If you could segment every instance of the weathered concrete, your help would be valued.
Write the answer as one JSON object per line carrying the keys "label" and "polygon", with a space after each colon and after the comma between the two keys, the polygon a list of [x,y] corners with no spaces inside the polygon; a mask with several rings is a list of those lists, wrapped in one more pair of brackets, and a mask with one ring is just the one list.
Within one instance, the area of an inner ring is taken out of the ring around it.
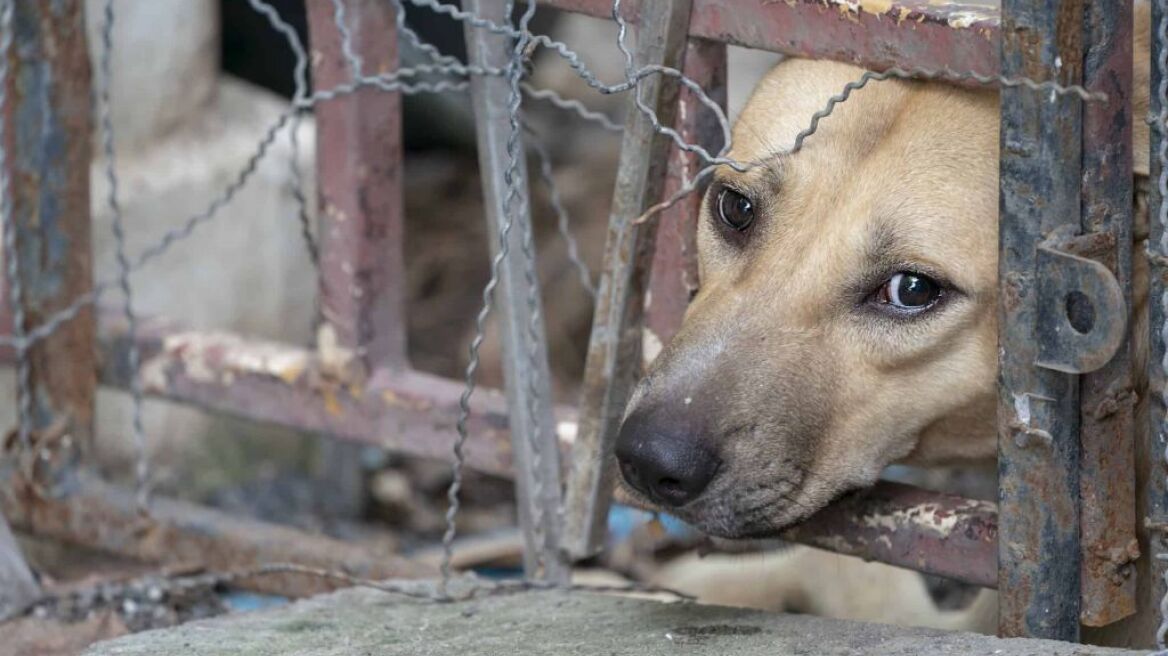
{"label": "weathered concrete", "polygon": [[172,629],[142,633],[95,645],[86,656],[131,656],[171,654],[261,656],[271,655],[328,656],[379,654],[537,655],[608,654],[708,654],[829,655],[996,654],[1004,656],[1039,655],[1045,656],[1140,653],[1037,640],[1005,640],[978,635],[820,619],[808,616],[775,614],[685,603],[668,603],[579,592],[529,592],[447,604],[408,600],[375,591],[352,589],[302,602],[286,608],[192,623]]}

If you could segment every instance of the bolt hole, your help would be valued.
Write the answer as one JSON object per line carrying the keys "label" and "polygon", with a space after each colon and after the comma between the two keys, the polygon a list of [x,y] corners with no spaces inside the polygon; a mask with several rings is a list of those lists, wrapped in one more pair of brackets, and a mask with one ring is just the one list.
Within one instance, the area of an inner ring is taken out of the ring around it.
{"label": "bolt hole", "polygon": [[1095,322],[1095,308],[1087,295],[1079,291],[1073,291],[1068,294],[1065,299],[1067,319],[1074,330],[1081,334],[1091,333]]}

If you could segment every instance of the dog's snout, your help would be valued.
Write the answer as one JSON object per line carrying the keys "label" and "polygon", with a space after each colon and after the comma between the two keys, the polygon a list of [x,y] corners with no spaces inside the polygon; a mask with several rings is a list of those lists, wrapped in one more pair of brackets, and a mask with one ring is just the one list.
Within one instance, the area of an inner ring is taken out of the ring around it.
{"label": "dog's snout", "polygon": [[720,461],[714,451],[701,441],[701,431],[692,429],[677,421],[657,422],[638,412],[627,417],[620,431],[615,451],[622,475],[629,485],[654,501],[670,507],[681,506],[697,498],[711,482],[720,466]]}

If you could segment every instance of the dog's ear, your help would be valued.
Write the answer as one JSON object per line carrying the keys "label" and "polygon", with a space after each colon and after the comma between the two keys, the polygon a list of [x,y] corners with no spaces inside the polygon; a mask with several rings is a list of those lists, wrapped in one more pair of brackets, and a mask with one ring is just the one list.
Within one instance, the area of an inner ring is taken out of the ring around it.
{"label": "dog's ear", "polygon": [[1138,0],[1134,3],[1133,48],[1132,112],[1133,130],[1133,168],[1136,175],[1149,176],[1149,156],[1150,126],[1148,122],[1150,105],[1149,98],[1150,71],[1151,11],[1150,3],[1142,0]]}

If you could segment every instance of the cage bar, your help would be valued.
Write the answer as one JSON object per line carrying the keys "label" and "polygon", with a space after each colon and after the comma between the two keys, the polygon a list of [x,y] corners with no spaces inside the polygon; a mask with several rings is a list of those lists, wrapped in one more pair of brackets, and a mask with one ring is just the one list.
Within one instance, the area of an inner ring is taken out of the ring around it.
{"label": "cage bar", "polygon": [[[89,169],[91,155],[90,66],[85,37],[83,3],[74,0],[56,3],[12,3],[12,38],[3,121],[11,221],[17,251],[16,280],[5,279],[2,302],[7,326],[13,326],[13,285],[19,281],[23,331],[33,328],[92,288]],[[68,489],[77,455],[92,446],[96,374],[93,314],[87,310],[27,351],[28,425],[23,427],[29,444],[5,440],[0,445],[7,462],[0,461],[0,481],[31,477],[42,492],[59,493]],[[40,592],[3,515],[0,511],[0,619],[23,610]]]}
{"label": "cage bar", "polygon": [[[478,152],[492,258],[500,258],[502,238],[506,238],[509,252],[499,263],[497,296],[504,356],[503,362],[519,516],[525,539],[524,568],[528,576],[560,582],[567,582],[570,569],[561,550],[561,464],[552,406],[550,380],[538,282],[527,274],[535,269],[534,244],[525,252],[524,237],[532,230],[525,157],[518,125],[513,125],[508,106],[512,92],[510,81],[499,77],[473,77],[470,85],[475,116]],[[469,64],[508,69],[512,45],[507,37],[465,25]],[[466,0],[464,10],[505,25],[510,4],[504,0]],[[518,141],[513,171],[518,193],[510,196],[512,165],[507,143],[512,139]],[[504,236],[501,228],[510,221],[510,232]]]}
{"label": "cage bar", "polygon": [[[1077,380],[1071,374],[1038,366],[1041,306],[1052,299],[1040,298],[1044,276],[1061,275],[1050,266],[1043,270],[1041,245],[1045,237],[1057,229],[1077,232],[1080,225],[1081,100],[1069,96],[1055,97],[1023,89],[1001,90],[1001,143],[999,293],[999,552],[999,634],[1079,641],[1081,560],[1079,545],[1079,416]],[[1002,5],[1002,74],[1081,83],[1084,48],[1082,4],[1076,2],[1007,0]]]}
{"label": "cage bar", "polygon": [[[950,5],[923,0],[891,2],[866,0],[799,0],[761,3],[756,0],[693,0],[689,34],[693,37],[800,57],[845,61],[878,70],[893,67],[943,69],[995,75],[999,69],[997,0],[970,0]],[[610,0],[538,0],[542,4],[599,18],[611,18]],[[635,4],[625,6],[624,16],[631,21],[636,19]]]}
{"label": "cage bar", "polygon": [[[380,366],[400,367],[406,364],[405,271],[403,248],[402,153],[401,93],[365,88],[319,105],[316,109],[320,266],[320,292],[323,330],[332,331],[335,344],[360,363],[365,374]],[[393,4],[380,0],[343,0],[344,14],[352,40],[353,53],[359,58],[365,76],[398,69],[397,35]],[[356,74],[345,55],[331,2],[308,2],[307,6],[311,39],[314,88],[329,89],[351,82]]]}
{"label": "cage bar", "polygon": [[[1082,452],[1080,466],[1082,585],[1081,622],[1088,626],[1105,626],[1136,612],[1136,580],[1133,563],[1139,553],[1136,534],[1134,405],[1130,336],[1133,326],[1128,326],[1128,337],[1105,367],[1082,375],[1080,382],[1080,437]],[[1132,144],[1132,0],[1118,0],[1104,5],[1087,2],[1085,31],[1088,41],[1084,58],[1083,83],[1089,91],[1107,94],[1108,102],[1086,103],[1083,107],[1083,169],[1081,179],[1081,232],[1091,235],[1097,250],[1085,254],[1105,263],[1121,285],[1126,307],[1132,308],[1132,201],[1133,197]]]}
{"label": "cage bar", "polygon": [[[290,527],[230,515],[213,509],[163,497],[153,499],[149,518],[138,512],[134,491],[81,475],[74,493],[62,498],[41,497],[20,481],[0,485],[0,511],[9,516],[15,528],[65,543],[163,565],[219,572],[244,570],[271,563],[288,563],[346,573],[352,576],[371,579],[433,577],[437,569],[382,550],[311,534]],[[321,578],[292,574],[281,574],[245,580],[240,585],[252,590],[298,597],[316,594],[344,586]]]}
{"label": "cage bar", "polygon": [[[660,213],[647,294],[645,300],[645,331],[642,356],[647,366],[663,345],[668,343],[679,328],[688,303],[698,287],[696,230],[703,194],[694,193]],[[725,44],[690,37],[686,46],[683,73],[702,87],[709,97],[725,111],[727,95],[727,57]],[[675,128],[686,142],[700,145],[712,153],[720,152],[725,138],[716,119],[691,90],[683,87],[680,91],[678,117]],[[663,197],[670,198],[700,171],[704,163],[696,154],[687,153],[673,145],[670,152],[666,183]]]}
{"label": "cage bar", "polygon": [[[614,480],[610,457],[626,404],[641,370],[642,317],[658,222],[636,223],[639,216],[662,197],[669,159],[669,139],[657,132],[651,120],[638,110],[638,102],[651,109],[663,125],[673,125],[678,112],[678,84],[670,78],[656,76],[645,79],[626,99],[626,120],[595,310],[585,366],[578,435],[573,450],[565,510],[569,553],[575,558],[589,557],[601,549]],[[640,0],[635,35],[634,66],[662,65],[680,69],[686,49],[690,2],[684,0]]]}
{"label": "cage bar", "polygon": [[[82,2],[75,0],[50,5],[43,3],[14,3],[14,29],[5,132],[11,202],[26,331],[30,330],[92,289],[93,279],[90,231],[89,165],[91,160],[90,65],[86,45]],[[88,449],[92,443],[96,365],[93,350],[95,327],[93,312],[87,309],[29,349],[31,408],[30,436],[35,445],[63,456],[52,461],[66,463],[75,460],[78,450]],[[66,468],[39,469],[41,484],[53,488],[65,482]],[[11,291],[12,281],[6,281],[5,294]]]}

